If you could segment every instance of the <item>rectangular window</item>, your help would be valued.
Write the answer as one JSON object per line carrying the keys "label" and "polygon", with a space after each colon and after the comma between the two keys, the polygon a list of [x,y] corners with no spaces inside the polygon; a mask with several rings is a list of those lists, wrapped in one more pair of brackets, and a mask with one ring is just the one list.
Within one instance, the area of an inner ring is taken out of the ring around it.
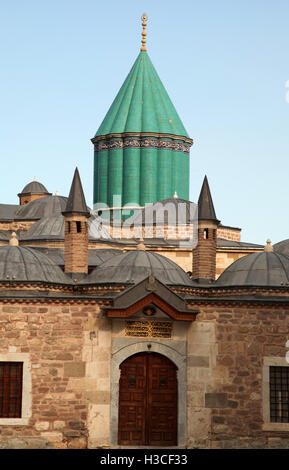
{"label": "rectangular window", "polygon": [[284,367],[270,366],[269,370],[270,392],[270,421],[278,423],[289,423],[288,406],[289,408],[289,367]]}
{"label": "rectangular window", "polygon": [[17,418],[21,417],[22,390],[23,362],[0,362],[0,418]]}
{"label": "rectangular window", "polygon": [[81,222],[80,221],[76,221],[77,234],[78,233],[82,232],[81,231]]}

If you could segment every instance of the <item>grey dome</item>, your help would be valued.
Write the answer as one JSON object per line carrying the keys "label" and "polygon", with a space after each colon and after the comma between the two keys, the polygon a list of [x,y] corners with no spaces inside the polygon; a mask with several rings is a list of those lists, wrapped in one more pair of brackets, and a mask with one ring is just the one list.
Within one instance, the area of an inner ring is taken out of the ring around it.
{"label": "grey dome", "polygon": [[37,181],[32,181],[25,186],[19,195],[30,194],[50,194],[43,184],[42,184]]}
{"label": "grey dome", "polygon": [[21,236],[21,240],[30,240],[57,239],[64,240],[64,223],[65,221],[63,215],[56,215],[58,216],[44,217],[42,218],[32,225],[28,231],[22,232]]}
{"label": "grey dome", "polygon": [[153,225],[173,225],[176,223],[179,225],[185,225],[193,223],[193,221],[197,219],[197,205],[194,203],[177,197],[173,197],[159,201],[153,204],[147,206],[127,220],[129,223],[133,223],[135,225],[142,225],[146,224]]}
{"label": "grey dome", "polygon": [[289,258],[281,254],[273,252],[263,252],[261,253],[254,253],[243,257],[237,260],[228,267],[220,276],[216,282],[217,285],[234,286],[277,286],[284,285],[289,283]]}
{"label": "grey dome", "polygon": [[277,243],[273,246],[274,248],[274,252],[285,255],[285,256],[289,256],[289,239],[286,239]]}
{"label": "grey dome", "polygon": [[192,286],[192,282],[183,269],[171,260],[157,253],[141,250],[131,251],[114,256],[103,263],[93,271],[82,283],[131,283],[135,284],[149,276],[152,275],[165,284],[170,285],[179,285]]}
{"label": "grey dome", "polygon": [[19,246],[2,246],[0,249],[0,279],[3,280],[28,281],[39,281],[53,283],[68,283],[69,279],[57,265],[52,260],[42,253],[31,248]]}
{"label": "grey dome", "polygon": [[[88,249],[88,267],[93,269],[101,264],[108,259],[122,252],[118,249],[97,249]],[[33,249],[45,254],[56,264],[64,267],[65,262],[64,257],[64,249],[62,248],[33,247]]]}
{"label": "grey dome", "polygon": [[[65,217],[61,215],[55,215],[57,216],[44,217],[39,220],[34,224],[30,228],[27,232],[23,232],[21,236],[21,240],[44,240],[51,239],[64,240],[65,228]],[[107,239],[111,238],[109,233],[102,225],[100,221],[95,217],[88,219],[89,231],[89,238],[93,240],[94,239]]]}
{"label": "grey dome", "polygon": [[49,217],[59,215],[65,210],[67,199],[66,197],[53,195],[51,196],[43,197],[35,200],[26,204],[22,206],[16,211],[15,215],[15,219],[21,219],[19,220],[28,219],[39,219],[45,217]]}

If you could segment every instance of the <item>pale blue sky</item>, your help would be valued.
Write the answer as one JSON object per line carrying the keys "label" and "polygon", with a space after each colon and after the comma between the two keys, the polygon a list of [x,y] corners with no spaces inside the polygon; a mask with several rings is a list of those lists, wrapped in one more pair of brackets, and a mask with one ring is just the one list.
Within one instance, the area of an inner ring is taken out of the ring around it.
{"label": "pale blue sky", "polygon": [[0,5],[0,84],[0,147],[1,169],[0,203],[18,203],[17,193],[35,176],[53,193],[68,194],[75,166],[79,168],[88,205],[92,206],[93,174],[93,147],[90,141],[101,122],[139,52],[141,37],[141,13],[148,13],[147,40],[148,53],[188,132],[195,142],[191,150],[191,201],[197,201],[203,178],[207,173],[218,218],[226,225],[242,227],[242,241],[262,243],[270,236],[273,243],[289,237],[289,220],[287,213],[289,202],[288,164],[289,148],[289,104],[286,100],[286,82],[289,78],[289,0],[225,0],[179,1],[165,0],[136,2],[130,0],[101,2],[96,0],[2,1]]}

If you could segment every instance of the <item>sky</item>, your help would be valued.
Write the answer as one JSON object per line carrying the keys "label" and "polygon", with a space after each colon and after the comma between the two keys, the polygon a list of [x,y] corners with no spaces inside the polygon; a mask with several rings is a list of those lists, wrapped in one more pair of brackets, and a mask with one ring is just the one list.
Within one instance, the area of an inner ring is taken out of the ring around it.
{"label": "sky", "polygon": [[78,166],[88,206],[93,207],[93,146],[90,140],[94,135],[138,55],[141,44],[141,15],[145,12],[149,17],[147,27],[147,47],[148,53],[189,135],[194,141],[191,151],[190,201],[197,202],[204,176],[208,177],[216,213],[222,224],[242,228],[242,241],[264,244],[269,237],[273,244],[289,237],[289,28],[289,0],[217,0],[160,0],[137,2],[129,0],[101,2],[97,0],[25,0],[0,1],[0,203],[18,204],[18,194],[35,176],[50,192],[68,196],[74,170]]}

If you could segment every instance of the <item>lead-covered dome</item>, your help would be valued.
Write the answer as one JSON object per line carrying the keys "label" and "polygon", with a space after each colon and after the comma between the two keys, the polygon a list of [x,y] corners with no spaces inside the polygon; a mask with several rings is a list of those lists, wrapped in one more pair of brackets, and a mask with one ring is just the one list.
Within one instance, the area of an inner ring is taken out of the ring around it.
{"label": "lead-covered dome", "polygon": [[179,285],[192,286],[192,282],[183,269],[171,260],[157,253],[141,250],[136,250],[116,255],[103,263],[92,272],[83,283],[118,283],[122,284],[129,283],[137,284],[137,283],[151,275],[167,285]]}
{"label": "lead-covered dome", "polygon": [[260,253],[254,253],[243,257],[237,260],[228,267],[220,276],[216,282],[217,285],[232,286],[277,286],[289,284],[289,257],[283,255],[275,252],[264,252]]}
{"label": "lead-covered dome", "polygon": [[49,195],[52,193],[49,193],[45,186],[39,182],[35,180],[26,185],[18,195],[18,196],[22,195],[33,194],[42,195],[44,194]]}
{"label": "lead-covered dome", "polygon": [[[65,230],[65,217],[61,215],[55,215],[57,216],[45,217],[42,218],[32,225],[28,231],[21,234],[21,240],[64,240]],[[89,240],[100,239],[111,239],[110,234],[102,224],[101,219],[95,216],[91,216],[88,220],[89,232]]]}
{"label": "lead-covered dome", "polygon": [[69,279],[57,265],[49,258],[44,254],[29,247],[15,246],[2,246],[0,249],[0,280],[27,281],[36,281],[52,283],[70,283]]}
{"label": "lead-covered dome", "polygon": [[180,225],[189,225],[197,221],[198,214],[197,209],[197,205],[194,203],[178,197],[176,193],[175,193],[174,197],[161,200],[153,204],[147,206],[128,219],[127,218],[127,223],[137,226],[142,225],[161,225],[159,226],[171,225],[175,226]]}
{"label": "lead-covered dome", "polygon": [[65,210],[67,201],[67,197],[60,196],[56,195],[51,196],[43,197],[28,203],[19,207],[15,214],[15,219],[22,220],[29,219],[27,220],[39,219],[45,217],[50,217],[60,215]]}
{"label": "lead-covered dome", "polygon": [[274,252],[285,255],[285,256],[289,256],[289,239],[286,239],[279,242],[274,245]]}

